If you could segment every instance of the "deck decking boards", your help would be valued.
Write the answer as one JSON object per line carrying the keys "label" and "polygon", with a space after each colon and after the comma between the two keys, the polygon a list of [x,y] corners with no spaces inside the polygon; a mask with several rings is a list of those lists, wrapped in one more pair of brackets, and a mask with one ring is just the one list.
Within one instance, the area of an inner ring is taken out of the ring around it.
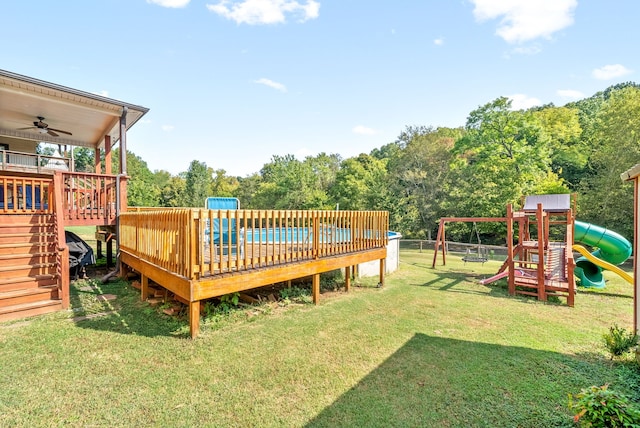
{"label": "deck decking boards", "polygon": [[[121,217],[121,262],[142,274],[144,280],[150,279],[189,302],[190,326],[192,337],[198,334],[200,300],[311,276],[316,286],[319,274],[380,259],[380,283],[384,283],[384,268],[388,229],[388,213],[380,211],[364,212],[340,211],[252,210],[216,210],[194,209],[165,210],[158,208],[125,213]],[[319,302],[319,286],[314,289],[314,303]]]}

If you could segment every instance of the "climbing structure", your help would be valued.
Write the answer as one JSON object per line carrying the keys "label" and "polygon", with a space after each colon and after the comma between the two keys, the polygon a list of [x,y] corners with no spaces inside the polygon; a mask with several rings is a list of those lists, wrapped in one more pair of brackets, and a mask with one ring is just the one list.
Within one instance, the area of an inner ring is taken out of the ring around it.
{"label": "climbing structure", "polygon": [[446,264],[445,226],[446,222],[473,222],[475,227],[475,222],[507,222],[507,258],[496,275],[481,282],[486,284],[508,276],[508,290],[511,295],[519,294],[533,296],[545,302],[551,296],[565,297],[569,306],[574,306],[575,285],[574,274],[575,263],[572,250],[575,220],[571,194],[553,194],[528,196],[524,199],[521,210],[514,211],[512,205],[507,205],[507,217],[453,217],[441,218],[436,242],[432,267],[435,267],[438,254],[441,253],[443,265]]}
{"label": "climbing structure", "polygon": [[522,209],[515,212],[510,204],[507,208],[507,235],[508,257],[501,269],[508,272],[508,287],[510,295],[519,294],[534,296],[545,302],[551,296],[565,297],[569,306],[574,306],[575,282],[573,273],[575,265],[572,251],[574,223],[574,216],[571,201],[571,195],[567,194],[557,195],[538,195],[526,197]]}

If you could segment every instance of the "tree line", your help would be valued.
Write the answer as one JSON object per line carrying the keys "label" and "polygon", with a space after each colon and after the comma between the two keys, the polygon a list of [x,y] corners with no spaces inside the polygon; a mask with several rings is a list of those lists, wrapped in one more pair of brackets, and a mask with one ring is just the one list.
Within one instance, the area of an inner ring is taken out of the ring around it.
{"label": "tree line", "polygon": [[[631,184],[620,180],[620,174],[640,161],[640,85],[629,82],[612,86],[587,98],[558,107],[551,104],[523,110],[514,110],[509,99],[500,97],[470,112],[465,125],[458,128],[407,126],[395,140],[366,154],[344,159],[338,154],[322,153],[299,160],[292,155],[274,156],[260,171],[245,177],[228,176],[224,169],[214,169],[201,160],[193,160],[187,171],[174,176],[166,171],[150,171],[145,161],[131,152],[127,152],[128,172],[131,177],[128,187],[129,204],[135,206],[202,207],[208,196],[237,197],[244,209],[304,209],[387,210],[390,214],[390,227],[407,238],[430,238],[436,232],[439,218],[444,216],[477,217],[504,216],[507,203],[518,205],[524,195],[552,193],[572,193],[577,195],[577,218],[611,229],[629,238],[633,237],[633,193]],[[504,225],[488,223],[479,226],[487,242],[504,240]],[[91,151],[77,148],[75,156],[77,170],[89,169],[93,165]],[[471,225],[459,224],[451,228],[450,237],[464,240]]]}

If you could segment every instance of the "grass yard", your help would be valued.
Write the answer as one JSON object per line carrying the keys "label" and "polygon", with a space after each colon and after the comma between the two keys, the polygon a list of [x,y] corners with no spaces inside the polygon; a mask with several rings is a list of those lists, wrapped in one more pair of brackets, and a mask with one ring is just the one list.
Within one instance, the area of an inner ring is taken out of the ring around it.
{"label": "grass yard", "polygon": [[[195,340],[189,340],[187,320],[164,315],[161,310],[139,301],[138,291],[122,281],[103,284],[80,280],[72,286],[73,311],[0,325],[0,426],[98,426],[377,427],[530,427],[573,426],[567,396],[588,386],[606,384],[640,401],[640,374],[630,355],[621,361],[611,361],[605,351],[601,336],[613,325],[632,327],[632,287],[608,272],[608,287],[599,291],[579,291],[574,308],[507,295],[506,285],[481,286],[477,280],[498,270],[499,262],[463,265],[459,258],[449,257],[447,266],[431,268],[433,252],[401,251],[401,270],[387,277],[385,288],[376,288],[377,277],[362,281],[351,293],[326,292],[319,306],[295,302],[241,307],[228,315],[212,317],[202,322],[202,334]],[[98,294],[117,294],[116,300],[97,301]],[[84,320],[71,319],[84,314]]]}

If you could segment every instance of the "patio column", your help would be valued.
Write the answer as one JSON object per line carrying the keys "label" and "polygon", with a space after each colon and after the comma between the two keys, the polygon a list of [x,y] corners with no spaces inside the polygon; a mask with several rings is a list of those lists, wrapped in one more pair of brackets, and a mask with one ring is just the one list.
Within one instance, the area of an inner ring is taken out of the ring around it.
{"label": "patio column", "polygon": [[126,138],[126,116],[128,111],[128,107],[123,107],[122,114],[120,118],[120,162],[119,173],[125,175],[127,174],[127,170],[126,153],[127,149]]}
{"label": "patio column", "polygon": [[101,151],[99,147],[94,148],[94,172],[97,174],[101,174],[101,161],[100,157],[101,155]]}
{"label": "patio column", "polygon": [[111,140],[110,136],[105,136],[105,174],[109,175],[112,174],[112,166],[111,145]]}
{"label": "patio column", "polygon": [[127,201],[127,163],[126,154],[127,150],[126,137],[126,118],[128,110],[128,107],[123,107],[122,114],[120,118],[119,139],[120,137],[120,153],[119,172],[120,194],[119,209],[121,213],[127,211],[128,202]]}

